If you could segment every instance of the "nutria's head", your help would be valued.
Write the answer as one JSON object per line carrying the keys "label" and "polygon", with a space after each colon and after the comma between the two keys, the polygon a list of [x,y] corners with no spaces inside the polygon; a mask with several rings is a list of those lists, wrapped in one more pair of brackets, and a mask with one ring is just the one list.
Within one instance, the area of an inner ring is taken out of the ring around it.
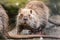
{"label": "nutria's head", "polygon": [[35,11],[31,9],[26,8],[22,8],[24,9],[21,9],[17,17],[17,20],[19,25],[23,24],[26,25],[26,24],[33,28],[35,28],[36,24],[37,26],[37,21],[39,21],[38,17]]}

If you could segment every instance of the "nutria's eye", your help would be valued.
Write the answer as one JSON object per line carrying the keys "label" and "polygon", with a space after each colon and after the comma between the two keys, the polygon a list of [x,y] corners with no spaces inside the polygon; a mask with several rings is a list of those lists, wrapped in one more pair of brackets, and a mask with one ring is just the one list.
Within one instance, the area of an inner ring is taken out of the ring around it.
{"label": "nutria's eye", "polygon": [[21,17],[23,17],[23,14],[20,14]]}
{"label": "nutria's eye", "polygon": [[20,16],[23,16],[23,14],[20,14]]}
{"label": "nutria's eye", "polygon": [[21,19],[23,16],[23,14],[20,14],[19,18]]}
{"label": "nutria's eye", "polygon": [[32,10],[30,10],[31,15],[32,14]]}
{"label": "nutria's eye", "polygon": [[29,16],[30,16],[30,15],[29,14]]}

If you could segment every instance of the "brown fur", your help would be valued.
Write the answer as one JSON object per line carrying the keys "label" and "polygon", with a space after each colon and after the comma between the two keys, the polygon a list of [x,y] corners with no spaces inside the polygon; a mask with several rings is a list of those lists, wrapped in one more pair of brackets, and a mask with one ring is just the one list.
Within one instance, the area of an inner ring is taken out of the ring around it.
{"label": "brown fur", "polygon": [[[47,25],[49,14],[49,9],[43,2],[39,1],[32,1],[30,2],[25,6],[26,7],[20,10],[18,15],[17,16],[17,25],[15,26],[19,27],[18,30],[19,30],[18,33],[21,31],[23,31],[21,30],[26,28],[30,30],[35,33],[35,32],[40,31],[44,28],[45,28],[46,23]],[[25,19],[26,17],[27,21],[23,19]]]}

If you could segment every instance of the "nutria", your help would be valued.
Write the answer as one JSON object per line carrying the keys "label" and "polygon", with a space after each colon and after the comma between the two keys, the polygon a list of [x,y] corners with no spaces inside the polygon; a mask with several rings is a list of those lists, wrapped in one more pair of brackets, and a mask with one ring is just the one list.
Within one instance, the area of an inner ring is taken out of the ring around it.
{"label": "nutria", "polygon": [[6,32],[8,32],[8,28],[9,22],[8,24],[9,19],[7,14],[5,10],[1,4],[0,7],[0,34],[1,32],[3,36],[7,37],[8,33]]}
{"label": "nutria", "polygon": [[17,28],[18,26],[18,35],[21,30],[22,32],[22,29],[27,29],[32,30],[30,31],[34,33],[37,32],[42,31],[45,27],[48,21],[49,15],[49,9],[43,2],[39,1],[32,1],[28,3],[25,7],[26,8],[22,8],[18,13],[17,17],[16,21],[17,19],[16,26]]}

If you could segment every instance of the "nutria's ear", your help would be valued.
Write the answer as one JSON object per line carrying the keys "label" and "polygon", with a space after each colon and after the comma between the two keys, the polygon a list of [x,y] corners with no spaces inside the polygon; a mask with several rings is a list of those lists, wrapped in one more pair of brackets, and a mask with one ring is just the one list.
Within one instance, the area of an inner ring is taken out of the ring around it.
{"label": "nutria's ear", "polygon": [[31,15],[32,14],[32,10],[30,10]]}

